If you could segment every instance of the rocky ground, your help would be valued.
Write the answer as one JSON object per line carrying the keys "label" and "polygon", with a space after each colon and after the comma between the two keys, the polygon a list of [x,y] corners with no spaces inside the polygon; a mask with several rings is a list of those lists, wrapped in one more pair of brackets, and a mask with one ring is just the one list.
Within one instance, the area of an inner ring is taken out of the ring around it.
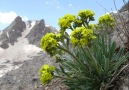
{"label": "rocky ground", "polygon": [[40,81],[39,80],[39,76],[38,71],[43,64],[47,64],[56,66],[53,59],[48,56],[50,55],[48,55],[42,51],[42,50],[39,46],[40,40],[42,36],[49,32],[57,32],[54,28],[48,25],[46,25],[43,19],[41,20],[36,20],[32,21],[30,20],[26,22],[22,21],[22,18],[18,16],[9,26],[2,31],[0,31],[0,90],[63,90],[59,88],[62,86],[60,85],[62,85],[58,79],[52,81],[50,85],[46,86],[41,85]]}
{"label": "rocky ground", "polygon": [[[39,56],[32,57],[34,58],[23,62],[21,66],[19,67],[21,68],[15,69],[7,73],[2,77],[0,79],[0,90],[68,90],[66,89],[67,87],[62,84],[61,85],[61,81],[58,79],[53,80],[49,85],[45,86],[41,85],[40,81],[39,80],[39,76],[38,71],[41,66],[45,63],[48,63],[49,65],[53,65],[57,66],[53,63],[55,61],[46,54],[42,52],[37,55]],[[15,68],[18,64],[21,64],[21,62],[15,62],[14,65]],[[11,62],[4,62],[9,64]],[[0,68],[2,68],[1,66]]]}

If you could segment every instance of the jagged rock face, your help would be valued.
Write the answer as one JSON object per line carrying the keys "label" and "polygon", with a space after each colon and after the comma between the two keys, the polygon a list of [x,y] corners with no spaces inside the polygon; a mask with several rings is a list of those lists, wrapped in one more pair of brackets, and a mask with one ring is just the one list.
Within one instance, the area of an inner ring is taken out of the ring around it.
{"label": "jagged rock face", "polygon": [[[26,22],[22,21],[22,18],[18,16],[8,27],[1,31],[0,32],[0,90],[35,90],[33,89],[38,90],[37,87],[40,86],[39,76],[38,71],[40,67],[44,64],[55,65],[54,61],[53,60],[50,56],[43,52],[39,45],[41,37],[47,33],[50,32],[54,33],[57,32],[56,29],[50,26],[46,25],[43,19],[41,20],[30,20]],[[42,86],[42,89],[46,87],[44,86]]]}
{"label": "jagged rock face", "polygon": [[126,45],[127,43],[128,45],[129,35],[129,13],[128,8],[129,2],[123,6],[117,13],[111,13],[112,17],[116,18],[115,19],[116,25],[114,28],[114,29],[111,34],[112,40],[115,41],[118,47],[125,47]]}
{"label": "jagged rock face", "polygon": [[[123,6],[117,13],[111,13],[111,15],[115,18],[116,24],[115,28],[114,26],[114,31],[113,31],[111,36],[113,41],[115,41],[117,46],[120,47],[122,47],[126,49],[124,50],[129,50],[129,0],[128,3],[127,3],[124,5]],[[116,82],[118,83],[116,86],[115,85],[113,90],[129,90],[129,69],[128,67],[123,70],[126,70],[121,73],[122,75],[122,76],[120,75],[119,81]],[[127,64],[129,63],[127,59],[125,63],[123,64],[125,65],[129,65]]]}
{"label": "jagged rock face", "polygon": [[120,8],[119,12],[127,11],[129,8],[128,9],[129,5],[129,1],[124,5],[123,5],[121,9]]}
{"label": "jagged rock face", "polygon": [[2,31],[1,30],[0,41],[0,47],[5,49],[9,47],[9,43],[12,45],[14,45],[14,42],[17,42],[17,38],[21,36],[23,34],[21,34],[26,27],[25,23],[26,22],[22,21],[21,17],[17,16],[19,17],[15,17],[17,18],[6,28]]}
{"label": "jagged rock face", "polygon": [[15,42],[17,42],[17,39],[22,36],[22,33],[24,30],[31,29],[29,33],[25,37],[28,39],[29,43],[35,45],[39,47],[39,42],[42,36],[46,34],[46,33],[53,32],[53,33],[57,32],[55,28],[52,28],[50,25],[49,27],[45,26],[45,23],[43,19],[38,21],[39,20],[32,21],[30,20],[26,22],[22,21],[22,18],[18,16],[9,26],[2,31],[0,31],[0,47],[6,49],[9,47],[9,44],[14,45]]}
{"label": "jagged rock face", "polygon": [[58,32],[54,29],[49,28],[51,27],[46,27],[43,19],[39,21],[38,22],[37,20],[35,25],[30,32],[26,37],[28,39],[29,43],[35,45],[39,47],[40,46],[39,43],[40,40],[42,36],[43,36],[47,33],[53,32],[52,33]]}

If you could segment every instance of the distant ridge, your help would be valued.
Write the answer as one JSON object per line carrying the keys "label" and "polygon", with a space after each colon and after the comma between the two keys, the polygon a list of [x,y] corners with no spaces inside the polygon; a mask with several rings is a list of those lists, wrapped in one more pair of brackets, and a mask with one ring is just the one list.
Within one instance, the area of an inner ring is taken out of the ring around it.
{"label": "distant ridge", "polygon": [[25,38],[27,38],[30,44],[35,44],[33,45],[39,46],[39,41],[43,35],[44,35],[49,32],[54,32],[52,33],[56,32],[56,29],[55,28],[51,28],[51,25],[50,27],[46,26],[45,27],[45,23],[43,19],[39,20],[29,20],[25,22],[21,20],[23,19],[19,16],[17,16],[13,22],[6,28],[2,31],[1,30],[0,37],[0,47],[4,49],[7,49],[9,46],[9,44],[14,45],[15,42],[17,42],[17,39],[22,36],[22,32],[25,31],[27,31],[27,33],[29,29],[29,31],[28,35],[25,36]]}

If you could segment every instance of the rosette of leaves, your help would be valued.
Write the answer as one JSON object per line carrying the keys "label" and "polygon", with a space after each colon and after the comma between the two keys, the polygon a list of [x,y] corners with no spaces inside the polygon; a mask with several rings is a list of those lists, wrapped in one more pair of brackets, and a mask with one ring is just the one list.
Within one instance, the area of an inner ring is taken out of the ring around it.
{"label": "rosette of leaves", "polygon": [[126,66],[122,67],[120,67],[126,60],[128,56],[129,58],[129,53],[125,53],[127,54],[123,55],[123,50],[125,49],[121,48],[118,52],[115,52],[116,47],[115,43],[109,40],[111,42],[107,42],[106,38],[98,36],[94,41],[94,42],[91,47],[86,46],[70,48],[72,49],[65,52],[70,54],[63,56],[62,60],[64,62],[59,62],[60,64],[59,68],[56,68],[57,77],[62,78],[64,83],[68,86],[69,86],[69,90],[107,90],[115,79],[121,72]]}
{"label": "rosette of leaves", "polygon": [[[87,10],[85,11],[80,11],[77,17],[80,17],[77,19],[82,21],[79,26],[75,24],[74,23],[76,19],[72,20],[68,18],[67,23],[65,22],[59,33],[59,35],[54,34],[49,38],[47,36],[43,36],[48,38],[41,40],[41,44],[42,48],[46,50],[48,53],[54,50],[55,50],[54,54],[53,54],[56,59],[56,60],[60,67],[56,67],[55,70],[54,76],[62,79],[64,84],[65,83],[68,87],[69,85],[69,90],[107,90],[116,77],[118,76],[125,67],[120,67],[126,60],[129,55],[129,53],[123,54],[123,50],[122,48],[117,52],[115,52],[116,47],[115,43],[110,40],[111,39],[106,36],[97,34],[95,37],[94,32],[94,30],[91,30],[96,27],[94,25],[90,25],[90,21],[93,21],[94,12]],[[66,30],[67,29],[71,29],[72,33],[69,35]],[[60,25],[63,25],[63,20],[62,22],[60,18]],[[109,25],[107,22],[107,24],[103,22],[105,25]],[[45,49],[45,48],[49,48],[50,50]],[[54,45],[50,45],[53,43],[54,41]],[[49,44],[44,44],[44,43],[48,43]],[[72,27],[72,28],[68,28],[68,27]],[[45,40],[47,41],[42,41]]]}

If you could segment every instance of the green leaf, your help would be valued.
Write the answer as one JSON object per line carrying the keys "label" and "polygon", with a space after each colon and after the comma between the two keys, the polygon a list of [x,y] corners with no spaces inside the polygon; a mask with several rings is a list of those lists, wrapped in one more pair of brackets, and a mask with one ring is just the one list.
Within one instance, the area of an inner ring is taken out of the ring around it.
{"label": "green leaf", "polygon": [[108,45],[110,46],[109,49],[109,60],[111,60],[115,52],[116,47],[116,43],[114,42],[110,45],[112,46]]}
{"label": "green leaf", "polygon": [[113,60],[117,60],[121,57],[124,50],[123,48],[120,48],[117,54],[115,55],[117,56],[114,56]]}
{"label": "green leaf", "polygon": [[115,64],[114,69],[113,67],[114,70],[118,68],[120,65],[126,61],[127,57],[129,57],[129,52],[125,54],[125,55],[118,59],[116,63]]}
{"label": "green leaf", "polygon": [[60,68],[63,73],[66,74],[65,70],[64,70],[63,66],[59,65]]}

